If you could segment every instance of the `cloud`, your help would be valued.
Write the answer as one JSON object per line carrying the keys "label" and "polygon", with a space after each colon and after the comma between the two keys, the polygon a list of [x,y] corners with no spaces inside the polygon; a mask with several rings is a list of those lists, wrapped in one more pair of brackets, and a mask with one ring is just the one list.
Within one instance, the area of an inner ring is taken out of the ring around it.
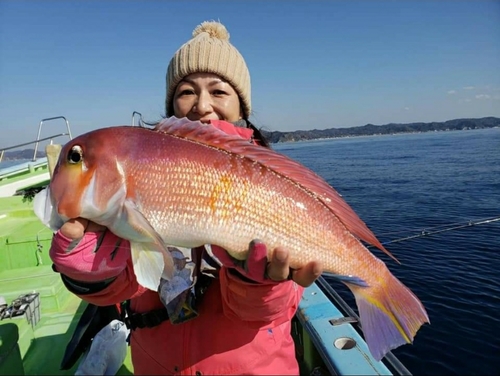
{"label": "cloud", "polygon": [[486,94],[479,94],[474,96],[476,97],[474,98],[479,99],[490,99],[491,97],[490,95]]}
{"label": "cloud", "polygon": [[474,86],[467,86],[462,88],[465,90],[471,90],[475,88]]}
{"label": "cloud", "polygon": [[407,111],[411,109],[408,107],[404,107],[404,111],[405,110]]}
{"label": "cloud", "polygon": [[456,94],[456,91],[454,90],[450,90],[446,93],[449,94]]}

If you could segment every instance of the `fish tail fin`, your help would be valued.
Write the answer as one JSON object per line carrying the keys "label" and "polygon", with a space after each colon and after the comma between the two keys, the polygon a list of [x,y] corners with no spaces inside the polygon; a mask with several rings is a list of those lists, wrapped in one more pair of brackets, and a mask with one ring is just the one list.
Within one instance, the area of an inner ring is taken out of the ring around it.
{"label": "fish tail fin", "polygon": [[346,283],[353,293],[358,307],[360,319],[365,339],[372,355],[378,361],[382,359],[387,352],[402,345],[413,342],[413,338],[420,327],[425,323],[430,323],[427,313],[422,303],[412,292],[387,270],[387,274],[378,286],[363,287],[358,284]]}

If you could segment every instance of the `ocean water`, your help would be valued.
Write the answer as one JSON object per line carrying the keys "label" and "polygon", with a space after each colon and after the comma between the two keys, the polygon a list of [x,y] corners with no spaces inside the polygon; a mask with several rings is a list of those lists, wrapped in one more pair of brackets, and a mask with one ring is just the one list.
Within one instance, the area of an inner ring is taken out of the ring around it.
{"label": "ocean water", "polygon": [[[274,149],[299,161],[319,174],[340,193],[383,243],[430,231],[448,228],[452,224],[461,224],[500,216],[500,129],[494,129],[364,137],[281,144],[276,145]],[[500,221],[386,244],[387,248],[399,259],[401,266],[376,249],[372,251],[386,262],[391,271],[417,295],[426,307],[431,323],[421,327],[413,343],[392,351],[414,375],[500,375]],[[355,303],[350,291],[343,284],[330,282],[354,309]]]}
{"label": "ocean water", "polygon": [[18,160],[2,160],[0,163],[0,170],[6,168],[19,164],[31,161],[28,159],[20,159]]}

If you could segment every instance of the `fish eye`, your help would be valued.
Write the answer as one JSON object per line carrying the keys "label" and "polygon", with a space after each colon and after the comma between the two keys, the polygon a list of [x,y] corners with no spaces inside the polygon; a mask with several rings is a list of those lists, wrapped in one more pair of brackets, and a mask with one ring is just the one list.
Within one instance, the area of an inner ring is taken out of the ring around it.
{"label": "fish eye", "polygon": [[76,164],[82,162],[83,158],[83,151],[80,145],[74,145],[70,150],[67,157],[67,161],[71,164]]}

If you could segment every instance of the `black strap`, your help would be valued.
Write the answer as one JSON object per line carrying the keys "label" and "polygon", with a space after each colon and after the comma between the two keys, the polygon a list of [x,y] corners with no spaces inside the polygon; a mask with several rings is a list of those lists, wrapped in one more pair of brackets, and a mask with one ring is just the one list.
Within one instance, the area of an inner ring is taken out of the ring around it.
{"label": "black strap", "polygon": [[62,281],[68,290],[76,294],[80,295],[84,295],[93,294],[101,291],[108,287],[111,283],[115,281],[116,277],[110,278],[103,281],[95,282],[83,282],[72,279],[63,274],[61,274]]}
{"label": "black strap", "polygon": [[[62,281],[67,289],[74,294],[83,295],[98,293],[106,288],[113,282],[116,280],[116,276],[102,281],[94,282],[84,282],[73,279],[61,273],[60,273]],[[53,271],[59,273],[55,264],[53,264],[52,267]]]}
{"label": "black strap", "polygon": [[[162,308],[143,313],[135,313],[130,308],[130,299],[122,303],[121,319],[131,331],[143,328],[151,328],[159,325],[165,321],[169,320],[169,316],[166,308]],[[213,280],[213,277],[201,274],[195,286],[195,292],[194,296],[190,295],[192,307],[195,309],[200,302],[208,287]],[[187,316],[176,323],[181,323],[197,316],[197,314],[191,316]]]}
{"label": "black strap", "polygon": [[154,310],[144,313],[135,313],[130,310],[130,301],[128,300],[122,304],[122,320],[130,330],[134,330],[138,328],[151,328],[156,326],[169,319],[167,311],[165,308]]}

